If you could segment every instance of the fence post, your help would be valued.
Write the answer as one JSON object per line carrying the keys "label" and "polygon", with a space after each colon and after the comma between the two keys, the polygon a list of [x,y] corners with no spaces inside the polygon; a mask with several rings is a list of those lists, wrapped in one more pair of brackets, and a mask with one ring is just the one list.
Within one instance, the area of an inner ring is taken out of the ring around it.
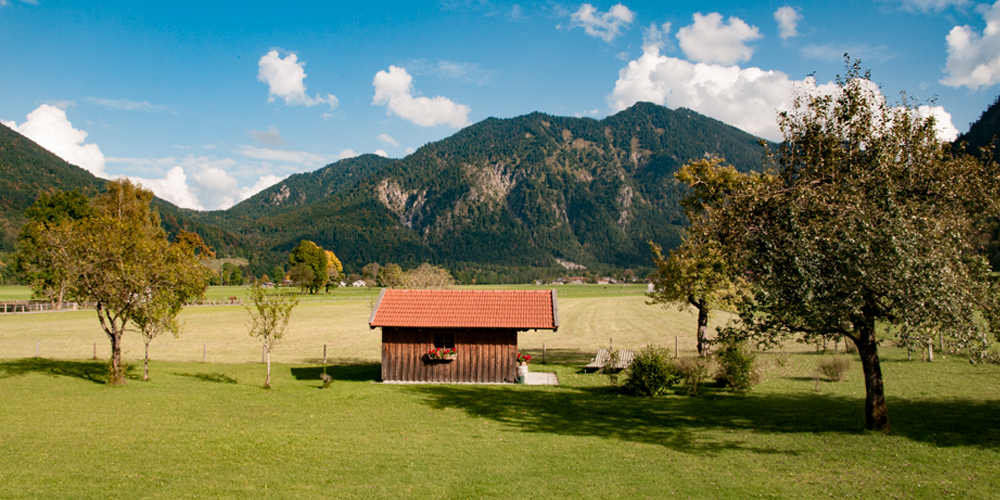
{"label": "fence post", "polygon": [[97,355],[96,342],[94,342],[93,345],[93,360],[98,360]]}
{"label": "fence post", "polygon": [[207,359],[207,344],[203,344],[203,363],[205,363]]}
{"label": "fence post", "polygon": [[35,359],[38,359],[39,355],[40,342],[36,342],[36,346]]}
{"label": "fence post", "polygon": [[546,343],[543,342],[542,362],[544,365],[546,362]]}
{"label": "fence post", "polygon": [[322,364],[327,364],[327,346],[325,343],[323,346],[323,359]]}
{"label": "fence post", "polygon": [[678,358],[679,354],[678,349],[678,338],[679,337],[675,336],[675,359]]}

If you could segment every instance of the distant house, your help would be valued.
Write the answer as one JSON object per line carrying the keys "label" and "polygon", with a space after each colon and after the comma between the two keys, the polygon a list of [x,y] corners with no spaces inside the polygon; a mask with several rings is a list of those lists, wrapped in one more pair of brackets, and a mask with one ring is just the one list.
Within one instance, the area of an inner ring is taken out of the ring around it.
{"label": "distant house", "polygon": [[611,284],[613,280],[610,278],[601,278],[597,280],[597,284],[600,285],[606,285]]}
{"label": "distant house", "polygon": [[586,280],[585,281],[585,277],[568,277],[566,280],[568,284],[574,285],[575,284],[585,284]]}
{"label": "distant house", "polygon": [[[382,381],[509,383],[515,381],[518,332],[537,329],[557,330],[559,326],[557,295],[555,290],[424,290],[382,289],[369,321],[370,328],[382,328]],[[426,353],[435,348],[455,348],[456,358],[450,361],[430,360]]]}

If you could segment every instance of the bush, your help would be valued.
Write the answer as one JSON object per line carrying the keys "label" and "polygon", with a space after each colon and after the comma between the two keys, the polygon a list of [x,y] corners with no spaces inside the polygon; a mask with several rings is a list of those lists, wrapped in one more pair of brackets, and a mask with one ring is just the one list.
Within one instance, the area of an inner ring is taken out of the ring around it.
{"label": "bush", "polygon": [[738,394],[744,394],[759,382],[760,377],[756,365],[756,354],[744,343],[725,345],[722,350],[717,356],[718,368],[715,379],[718,386],[725,387]]}
{"label": "bush", "polygon": [[853,363],[849,358],[837,356],[830,359],[821,361],[817,369],[819,373],[831,381],[836,382],[842,380],[847,371],[850,369]]}
{"label": "bush", "polygon": [[624,384],[624,388],[630,393],[647,396],[658,396],[667,391],[679,378],[676,370],[670,361],[670,350],[665,348],[650,345],[643,348],[635,357],[633,361],[626,371],[627,379]]}
{"label": "bush", "polygon": [[689,396],[695,396],[701,394],[702,383],[709,373],[709,363],[703,358],[686,358],[677,360],[674,365],[681,379],[686,387],[686,391]]}

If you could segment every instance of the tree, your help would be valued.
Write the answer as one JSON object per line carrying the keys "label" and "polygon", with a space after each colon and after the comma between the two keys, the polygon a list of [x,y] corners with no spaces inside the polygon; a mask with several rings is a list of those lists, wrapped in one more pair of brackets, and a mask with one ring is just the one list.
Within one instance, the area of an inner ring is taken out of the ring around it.
{"label": "tree", "polygon": [[311,268],[305,263],[299,263],[294,265],[289,272],[289,278],[295,286],[299,286],[303,292],[308,291],[313,284],[315,276]]}
{"label": "tree", "polygon": [[403,271],[401,267],[397,264],[390,263],[383,266],[377,276],[377,283],[380,287],[393,288],[402,286]]}
{"label": "tree", "polygon": [[298,298],[291,294],[268,294],[259,281],[255,281],[251,287],[249,296],[254,305],[246,307],[250,315],[249,325],[250,335],[259,339],[262,343],[264,353],[267,366],[267,373],[264,385],[265,388],[270,388],[270,376],[271,372],[270,353],[273,348],[285,335],[293,308],[298,304]]}
{"label": "tree", "polygon": [[125,376],[121,363],[121,340],[127,326],[137,315],[152,314],[143,311],[150,298],[163,295],[186,296],[196,286],[190,281],[191,277],[203,272],[192,251],[182,245],[171,246],[159,224],[159,216],[149,208],[154,194],[126,180],[118,180],[107,183],[107,192],[94,199],[95,216],[75,222],[69,248],[74,260],[70,269],[78,295],[83,300],[93,302],[102,328],[109,337],[112,350],[109,384],[125,384]]}
{"label": "tree", "polygon": [[404,273],[401,279],[401,285],[403,288],[416,289],[424,289],[428,288],[443,289],[453,288],[456,283],[450,272],[443,268],[424,263],[420,266]]}
{"label": "tree", "polygon": [[185,303],[194,298],[203,296],[206,286],[206,278],[212,271],[203,263],[208,259],[214,257],[214,253],[197,234],[182,231],[175,239],[165,255],[169,269],[176,273],[174,277],[175,287],[147,291],[141,302],[137,305],[132,322],[142,335],[144,343],[144,381],[149,381],[149,347],[152,340],[164,332],[171,332],[175,337],[180,334],[181,326],[177,320],[177,316]]}
{"label": "tree", "polygon": [[897,106],[890,106],[855,61],[832,95],[803,94],[796,97],[793,109],[778,116],[785,139],[769,157],[772,166],[730,196],[711,222],[718,240],[725,243],[754,286],[740,301],[740,322],[720,332],[721,336],[772,342],[794,333],[809,336],[839,334],[854,341],[864,369],[866,428],[873,430],[890,429],[878,351],[880,325],[887,325],[887,334],[900,334],[930,328],[951,335],[968,345],[970,339],[986,341],[986,327],[998,332],[996,276],[977,248],[980,214],[997,214],[1000,202],[1000,171],[994,162],[985,163],[955,151],[937,139],[934,119],[922,117],[906,98]]}
{"label": "tree", "polygon": [[328,277],[325,286],[325,292],[328,293],[330,288],[338,288],[343,274],[343,266],[341,262],[332,251],[324,250],[327,258],[327,271]]}
{"label": "tree", "polygon": [[32,286],[34,297],[47,298],[55,302],[55,309],[61,309],[63,301],[71,291],[73,258],[69,251],[69,244],[73,234],[74,222],[93,216],[95,212],[85,196],[75,190],[68,192],[59,192],[52,194],[43,193],[25,213],[29,220],[20,233],[18,241],[18,267]]}
{"label": "tree", "polygon": [[308,290],[310,294],[315,294],[321,287],[325,285],[328,279],[328,261],[326,252],[313,242],[306,240],[302,240],[298,246],[292,250],[289,259],[289,263],[293,267],[301,263],[306,265],[312,271],[312,279],[301,284]]}
{"label": "tree", "polygon": [[226,261],[222,266],[221,273],[222,285],[236,285],[238,286],[243,284],[243,277],[242,272],[239,267],[234,264]]}
{"label": "tree", "polygon": [[740,281],[734,277],[731,263],[722,246],[708,230],[711,213],[724,199],[724,194],[737,188],[743,177],[732,167],[724,166],[721,159],[696,160],[677,171],[676,178],[689,186],[689,193],[681,202],[689,220],[689,230],[681,245],[670,252],[669,258],[664,258],[661,247],[653,242],[649,242],[657,270],[652,277],[653,291],[647,294],[649,298],[648,304],[677,304],[682,311],[689,305],[697,309],[697,349],[700,356],[704,356],[708,323],[712,310],[728,299],[736,283]]}
{"label": "tree", "polygon": [[277,285],[281,285],[282,281],[286,278],[286,273],[284,269],[280,266],[275,265],[272,269],[270,274],[274,283]]}

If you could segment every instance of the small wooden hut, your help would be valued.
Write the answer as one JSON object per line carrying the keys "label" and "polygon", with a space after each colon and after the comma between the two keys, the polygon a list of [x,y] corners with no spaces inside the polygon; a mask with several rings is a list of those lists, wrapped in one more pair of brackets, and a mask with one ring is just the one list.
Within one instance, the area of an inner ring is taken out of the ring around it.
{"label": "small wooden hut", "polygon": [[[516,378],[517,334],[522,331],[540,329],[558,330],[559,323],[556,290],[421,290],[383,289],[379,296],[369,321],[370,328],[382,327],[382,381],[495,383],[514,382]],[[432,360],[426,355],[434,348],[455,348],[456,354],[454,360]]]}

